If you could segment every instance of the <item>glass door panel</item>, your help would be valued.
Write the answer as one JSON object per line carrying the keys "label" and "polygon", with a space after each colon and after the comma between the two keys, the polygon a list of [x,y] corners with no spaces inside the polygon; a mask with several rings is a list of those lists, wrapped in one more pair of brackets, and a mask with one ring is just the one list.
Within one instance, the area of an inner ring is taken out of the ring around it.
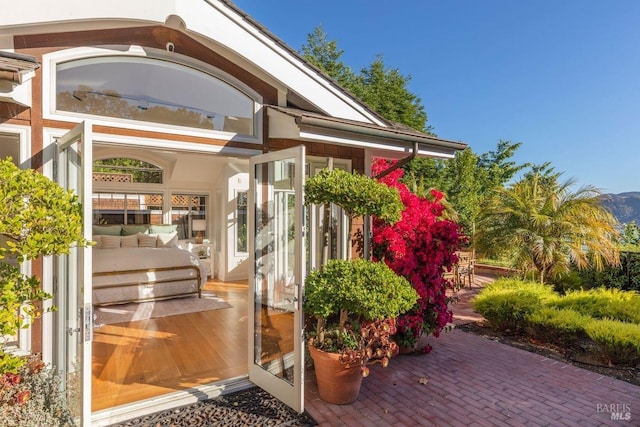
{"label": "glass door panel", "polygon": [[[56,367],[65,374],[65,386],[78,424],[86,426],[91,425],[91,342],[93,334],[92,325],[91,277],[92,273],[90,248],[71,248],[70,254],[57,257],[55,295],[55,304],[58,309],[55,318],[55,327]],[[78,197],[84,211],[83,233],[86,239],[91,240],[91,217],[92,213],[91,194],[92,188],[91,165],[92,152],[91,135],[91,126],[83,121],[57,141],[56,173],[58,182],[62,187],[73,191]]]}
{"label": "glass door panel", "polygon": [[305,271],[304,246],[303,182],[304,178],[304,146],[252,157],[250,170],[249,217],[251,268],[249,291],[250,312],[249,333],[249,374],[252,381],[299,412],[303,412],[303,387],[304,353],[303,348],[301,299]]}

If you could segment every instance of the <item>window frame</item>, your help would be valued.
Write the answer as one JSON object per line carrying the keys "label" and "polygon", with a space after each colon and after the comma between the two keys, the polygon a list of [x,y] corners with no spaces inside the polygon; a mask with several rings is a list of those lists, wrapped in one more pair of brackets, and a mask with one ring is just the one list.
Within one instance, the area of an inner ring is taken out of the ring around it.
{"label": "window frame", "polygon": [[[249,210],[248,202],[249,190],[235,189],[234,194],[235,207],[234,214],[235,218],[234,223],[234,256],[243,256],[248,255],[249,248],[248,235],[248,220]],[[238,202],[241,194],[245,194],[245,212],[244,216],[245,220],[244,227],[245,225],[245,251],[240,250],[238,246],[239,235],[240,231],[240,220],[239,210],[240,206]]]}
{"label": "window frame", "polygon": [[[172,52],[132,45],[133,46],[95,47],[78,47],[43,55],[42,65],[43,79],[43,118],[53,120],[79,122],[90,117],[93,123],[116,128],[131,129],[189,136],[213,138],[225,141],[238,141],[256,144],[261,144],[263,131],[262,98],[258,93],[242,82],[221,70],[196,59]],[[170,62],[174,66],[183,66],[197,70],[234,87],[254,101],[254,136],[228,132],[140,121],[81,113],[56,110],[56,78],[57,64],[75,60],[104,57],[127,56],[145,57],[157,60]]]}

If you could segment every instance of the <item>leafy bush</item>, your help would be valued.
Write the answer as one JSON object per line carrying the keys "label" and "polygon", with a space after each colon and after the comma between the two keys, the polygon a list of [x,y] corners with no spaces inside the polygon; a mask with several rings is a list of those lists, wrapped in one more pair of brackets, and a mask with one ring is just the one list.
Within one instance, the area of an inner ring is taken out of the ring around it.
{"label": "leafy bush", "polygon": [[591,268],[584,270],[576,271],[581,280],[583,288],[590,288],[603,286],[609,288],[614,288],[624,290],[634,290],[640,293],[640,253],[625,251],[620,254],[621,266],[606,266],[601,272]]}
{"label": "leafy bush", "polygon": [[70,426],[74,425],[66,394],[61,387],[63,378],[56,371],[46,366],[35,357],[29,357],[16,373],[5,373],[0,376],[0,418],[4,427],[58,426]]}
{"label": "leafy bush", "polygon": [[500,279],[488,285],[472,302],[475,310],[484,316],[492,327],[505,332],[516,333],[521,332],[527,327],[527,317],[542,308],[543,303],[557,297],[551,286],[517,279]]}
{"label": "leafy bush", "polygon": [[563,296],[556,294],[550,286],[513,279],[500,279],[488,285],[473,301],[474,308],[485,317],[493,328],[506,332],[520,333],[524,332],[536,339],[561,346],[570,350],[577,350],[586,342],[591,343],[580,350],[586,351],[607,363],[628,366],[636,366],[640,361],[640,296],[636,292],[602,288],[569,292]]}
{"label": "leafy bush", "polygon": [[598,320],[593,320],[585,325],[585,330],[588,336],[598,345],[598,349],[605,362],[616,365],[635,366],[640,362],[640,325],[608,319],[600,319]]}
{"label": "leafy bush", "polygon": [[585,327],[587,323],[591,321],[590,317],[570,309],[558,309],[546,307],[530,314],[527,319],[528,323],[527,332],[533,337],[539,340],[570,348],[576,345],[580,339],[586,338]]}
{"label": "leafy bush", "polygon": [[[5,335],[15,335],[20,328],[28,327],[27,318],[33,320],[41,315],[40,302],[53,297],[41,289],[39,278],[35,276],[26,276],[21,273],[20,266],[24,261],[48,255],[57,255],[69,253],[71,245],[84,246],[89,243],[82,236],[82,207],[76,195],[53,182],[35,170],[18,168],[10,159],[0,159],[0,338]],[[10,372],[15,374],[24,361],[20,358],[4,351],[0,342],[0,374]]]}
{"label": "leafy bush", "polygon": [[560,308],[569,308],[591,317],[600,319],[609,318],[626,322],[640,323],[640,295],[632,291],[622,291],[615,289],[596,288],[598,289],[583,290],[568,292],[564,297],[554,300],[549,303],[550,306]]}
{"label": "leafy bush", "polygon": [[586,286],[583,278],[579,272],[573,270],[562,275],[552,278],[550,282],[558,293],[563,294],[572,290],[579,290],[593,287],[591,286]]}
{"label": "leafy bush", "polygon": [[[82,233],[82,207],[76,195],[60,186],[33,169],[21,170],[8,158],[0,161],[0,337],[15,335],[19,329],[29,327],[29,320],[34,320],[42,314],[41,302],[53,297],[41,289],[39,277],[23,275],[20,267],[23,262],[44,256],[68,254],[72,245],[80,247],[88,244]],[[66,390],[62,389],[63,382],[58,373],[51,368],[47,368],[35,358],[24,358],[6,351],[0,340],[0,419],[3,426],[49,426],[72,425],[71,411],[78,409],[68,407],[64,396],[74,394],[70,381],[66,381]]]}

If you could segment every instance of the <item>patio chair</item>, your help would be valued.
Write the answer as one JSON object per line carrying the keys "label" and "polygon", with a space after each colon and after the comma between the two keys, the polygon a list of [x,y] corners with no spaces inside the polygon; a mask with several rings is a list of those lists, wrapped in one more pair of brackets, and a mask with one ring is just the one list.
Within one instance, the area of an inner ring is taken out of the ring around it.
{"label": "patio chair", "polygon": [[474,282],[475,277],[474,274],[475,252],[472,249],[471,251],[457,251],[458,258],[457,273],[458,278],[458,282],[461,287],[464,287],[467,282],[470,289]]}

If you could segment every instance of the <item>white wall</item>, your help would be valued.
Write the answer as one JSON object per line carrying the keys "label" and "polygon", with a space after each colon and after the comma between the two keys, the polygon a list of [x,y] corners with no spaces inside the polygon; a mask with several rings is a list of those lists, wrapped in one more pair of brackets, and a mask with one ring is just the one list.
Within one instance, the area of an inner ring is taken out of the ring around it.
{"label": "white wall", "polygon": [[236,197],[238,192],[246,192],[249,188],[248,161],[246,164],[234,163],[228,163],[225,169],[226,185],[222,194],[222,204],[220,207],[220,218],[222,219],[221,230],[221,237],[218,270],[218,276],[220,280],[226,281],[247,279],[248,275],[248,252],[238,252],[236,248],[236,235],[237,231],[236,214]]}

